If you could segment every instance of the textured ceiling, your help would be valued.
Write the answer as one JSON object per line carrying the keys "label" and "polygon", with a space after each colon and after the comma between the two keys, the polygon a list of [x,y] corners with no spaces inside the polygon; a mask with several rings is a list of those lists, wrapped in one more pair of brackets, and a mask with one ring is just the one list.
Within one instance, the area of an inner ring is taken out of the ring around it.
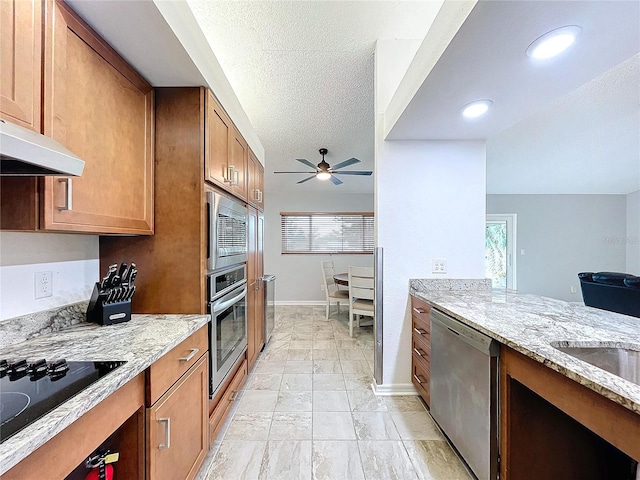
{"label": "textured ceiling", "polygon": [[374,186],[373,177],[342,176],[343,184],[339,186],[316,180],[297,185],[306,175],[272,174],[275,170],[307,171],[295,158],[305,158],[315,164],[322,160],[317,150],[322,146],[329,150],[326,159],[332,166],[353,156],[363,161],[344,170],[373,170],[374,136],[373,53],[377,39],[422,39],[439,7],[440,2],[369,2],[297,1],[219,2],[188,0],[190,5],[222,67],[264,146],[266,155],[265,191],[312,191],[372,193]]}

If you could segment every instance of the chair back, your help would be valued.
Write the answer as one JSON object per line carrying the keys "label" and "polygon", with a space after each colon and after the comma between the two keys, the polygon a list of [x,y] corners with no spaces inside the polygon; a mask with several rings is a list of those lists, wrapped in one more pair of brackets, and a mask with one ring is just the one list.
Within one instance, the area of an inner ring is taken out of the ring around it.
{"label": "chair back", "polygon": [[329,286],[335,286],[334,276],[335,274],[333,261],[321,261],[321,266],[323,274],[323,280],[325,288],[325,291],[329,291]]}
{"label": "chair back", "polygon": [[349,282],[349,294],[351,298],[374,300],[374,287],[375,283],[374,276],[374,269],[371,267],[363,267],[349,266],[348,280]]}

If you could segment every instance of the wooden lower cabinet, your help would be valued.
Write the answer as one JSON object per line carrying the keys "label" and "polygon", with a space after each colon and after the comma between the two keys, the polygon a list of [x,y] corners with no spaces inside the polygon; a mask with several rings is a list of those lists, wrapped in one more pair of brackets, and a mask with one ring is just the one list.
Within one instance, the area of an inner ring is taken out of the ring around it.
{"label": "wooden lower cabinet", "polygon": [[147,480],[174,480],[191,479],[196,476],[209,448],[207,415],[208,411],[208,355],[203,355],[153,406],[147,409]]}
{"label": "wooden lower cabinet", "polygon": [[430,356],[431,350],[430,327],[430,321],[429,314],[431,307],[424,301],[414,296],[411,296],[412,328],[412,382],[428,406],[430,405]]}
{"label": "wooden lower cabinet", "polygon": [[244,383],[247,376],[247,361],[243,360],[230,381],[224,389],[223,393],[213,403],[213,409],[209,418],[209,445],[212,446],[220,428],[222,426],[227,415],[237,397],[239,391]]}

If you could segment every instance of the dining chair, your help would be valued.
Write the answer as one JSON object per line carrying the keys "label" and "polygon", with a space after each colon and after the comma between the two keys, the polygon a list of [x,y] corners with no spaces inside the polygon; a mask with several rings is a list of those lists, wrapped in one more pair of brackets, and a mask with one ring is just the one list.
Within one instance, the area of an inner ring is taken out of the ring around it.
{"label": "dining chair", "polygon": [[336,303],[337,307],[337,313],[340,313],[340,302],[342,301],[346,303],[349,301],[349,292],[346,290],[340,290],[335,283],[334,278],[335,273],[333,261],[321,261],[321,264],[323,275],[324,288],[326,297],[326,308],[325,315],[327,320],[329,317],[330,307],[331,303]]}
{"label": "dining chair", "polygon": [[369,316],[375,319],[374,298],[375,290],[374,271],[372,267],[362,267],[350,266],[348,274],[349,290],[349,329],[350,337],[353,337],[354,314],[357,327],[360,328],[360,316]]}

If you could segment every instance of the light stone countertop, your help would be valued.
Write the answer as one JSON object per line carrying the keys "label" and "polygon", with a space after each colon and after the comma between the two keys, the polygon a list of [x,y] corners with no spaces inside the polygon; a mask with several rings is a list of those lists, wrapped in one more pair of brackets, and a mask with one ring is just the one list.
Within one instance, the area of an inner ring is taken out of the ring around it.
{"label": "light stone countertop", "polygon": [[410,293],[422,299],[432,306],[477,330],[516,350],[640,415],[640,386],[573,357],[554,348],[550,343],[561,342],[563,346],[589,347],[604,342],[607,347],[619,347],[640,350],[640,318],[633,317],[540,296],[503,290],[483,291],[425,291],[412,280]]}
{"label": "light stone countertop", "polygon": [[73,361],[128,361],[124,365],[111,372],[53,410],[0,444],[0,476],[68,426],[115,391],[149,367],[154,362],[192,334],[207,324],[210,315],[132,315],[131,321],[109,326],[102,326],[90,323],[82,323],[57,332],[39,336],[18,344],[0,349],[0,358],[11,359],[18,358],[55,360],[62,358]]}

